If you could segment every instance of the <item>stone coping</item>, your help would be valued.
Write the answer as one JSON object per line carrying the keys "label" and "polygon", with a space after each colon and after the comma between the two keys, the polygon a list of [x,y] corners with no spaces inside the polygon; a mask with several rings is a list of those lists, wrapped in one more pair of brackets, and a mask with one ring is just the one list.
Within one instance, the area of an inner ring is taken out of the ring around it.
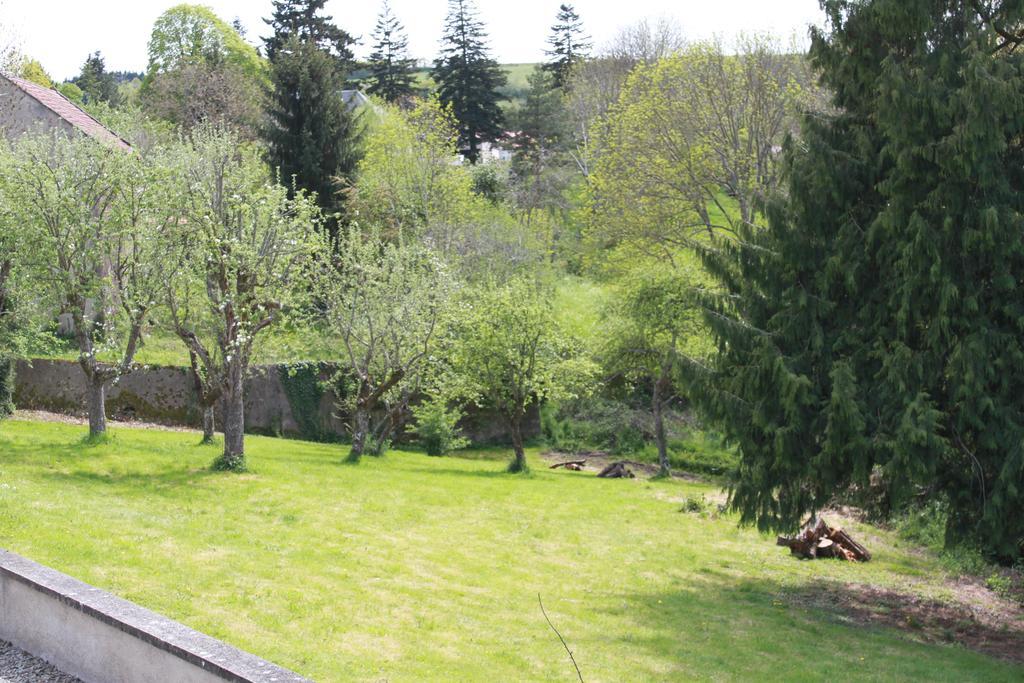
{"label": "stone coping", "polygon": [[311,683],[308,679],[133,603],[13,553],[0,549],[0,575],[17,581],[93,618],[226,680],[242,683],[268,682]]}

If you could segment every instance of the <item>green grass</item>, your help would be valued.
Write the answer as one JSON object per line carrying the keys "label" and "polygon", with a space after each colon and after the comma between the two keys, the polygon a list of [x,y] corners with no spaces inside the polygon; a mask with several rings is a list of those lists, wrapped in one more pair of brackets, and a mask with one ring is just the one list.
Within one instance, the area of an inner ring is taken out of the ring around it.
{"label": "green grass", "polygon": [[435,458],[401,451],[354,466],[343,465],[344,448],[265,438],[248,440],[251,474],[216,474],[206,470],[218,449],[196,446],[196,434],[121,429],[105,444],[83,445],[81,427],[10,420],[0,425],[0,545],[108,590],[320,681],[361,680],[574,680],[571,664],[537,607],[537,593],[572,648],[588,682],[659,680],[1020,680],[1024,670],[954,646],[923,644],[892,630],[859,626],[803,607],[789,596],[820,581],[862,582],[941,597],[946,589],[937,559],[899,545],[895,536],[867,527],[854,528],[875,551],[875,560],[865,565],[794,561],[770,539],[736,527],[735,520],[679,513],[686,496],[715,495],[713,487],[672,481],[602,480],[588,474],[548,470],[536,461],[532,476],[503,475],[505,463],[477,450],[473,459]]}

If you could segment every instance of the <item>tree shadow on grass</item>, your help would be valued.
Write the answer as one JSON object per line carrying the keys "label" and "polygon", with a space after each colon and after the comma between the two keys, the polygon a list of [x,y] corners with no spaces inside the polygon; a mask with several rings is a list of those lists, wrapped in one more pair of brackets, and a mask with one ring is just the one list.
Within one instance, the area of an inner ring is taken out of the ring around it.
{"label": "tree shadow on grass", "polygon": [[965,680],[978,676],[979,656],[964,650],[1004,660],[1003,664],[992,662],[995,671],[1005,670],[1007,680],[1016,680],[1024,670],[1010,666],[1024,664],[1024,629],[1012,630],[977,618],[963,605],[942,603],[894,590],[824,581],[787,586],[771,581],[744,579],[722,570],[706,568],[678,590],[660,593],[632,593],[607,597],[599,611],[636,624],[622,639],[627,647],[648,650],[652,670],[638,673],[638,678],[665,679],[664,671],[656,668],[658,659],[675,661],[683,678],[720,676],[737,680],[790,679],[795,673],[814,680],[863,678],[874,680],[915,679],[924,680]]}

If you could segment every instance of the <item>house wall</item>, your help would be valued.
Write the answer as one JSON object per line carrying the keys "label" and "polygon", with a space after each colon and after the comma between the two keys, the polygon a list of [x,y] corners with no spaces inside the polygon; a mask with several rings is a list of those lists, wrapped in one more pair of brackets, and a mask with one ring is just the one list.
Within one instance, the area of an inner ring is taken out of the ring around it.
{"label": "house wall", "polygon": [[27,132],[32,131],[58,129],[70,135],[74,130],[71,124],[6,79],[0,79],[0,127],[9,141]]}

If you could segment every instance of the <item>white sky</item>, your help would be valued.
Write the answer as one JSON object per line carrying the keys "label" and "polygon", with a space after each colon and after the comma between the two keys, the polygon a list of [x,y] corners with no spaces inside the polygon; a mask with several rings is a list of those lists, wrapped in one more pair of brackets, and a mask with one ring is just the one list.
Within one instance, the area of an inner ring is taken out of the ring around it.
{"label": "white sky", "polygon": [[[180,0],[0,0],[0,27],[15,35],[24,53],[39,60],[54,79],[61,80],[76,75],[88,53],[100,49],[110,70],[144,71],[147,61],[146,48],[153,20]],[[768,31],[786,38],[795,35],[805,38],[808,25],[824,20],[816,0],[578,0],[573,3],[597,45],[609,41],[618,28],[645,18],[669,17],[677,20],[688,38],[729,37],[739,32]],[[561,0],[476,0],[491,37],[492,54],[503,63],[542,61],[548,33]],[[435,56],[447,5],[446,0],[390,0],[393,9],[409,31],[411,56],[429,60]],[[368,54],[368,39],[380,7],[380,0],[328,0],[326,8],[342,28],[363,38],[356,55]],[[206,4],[227,21],[239,17],[253,42],[268,31],[261,18],[270,14],[271,0],[193,0],[194,4]]]}

